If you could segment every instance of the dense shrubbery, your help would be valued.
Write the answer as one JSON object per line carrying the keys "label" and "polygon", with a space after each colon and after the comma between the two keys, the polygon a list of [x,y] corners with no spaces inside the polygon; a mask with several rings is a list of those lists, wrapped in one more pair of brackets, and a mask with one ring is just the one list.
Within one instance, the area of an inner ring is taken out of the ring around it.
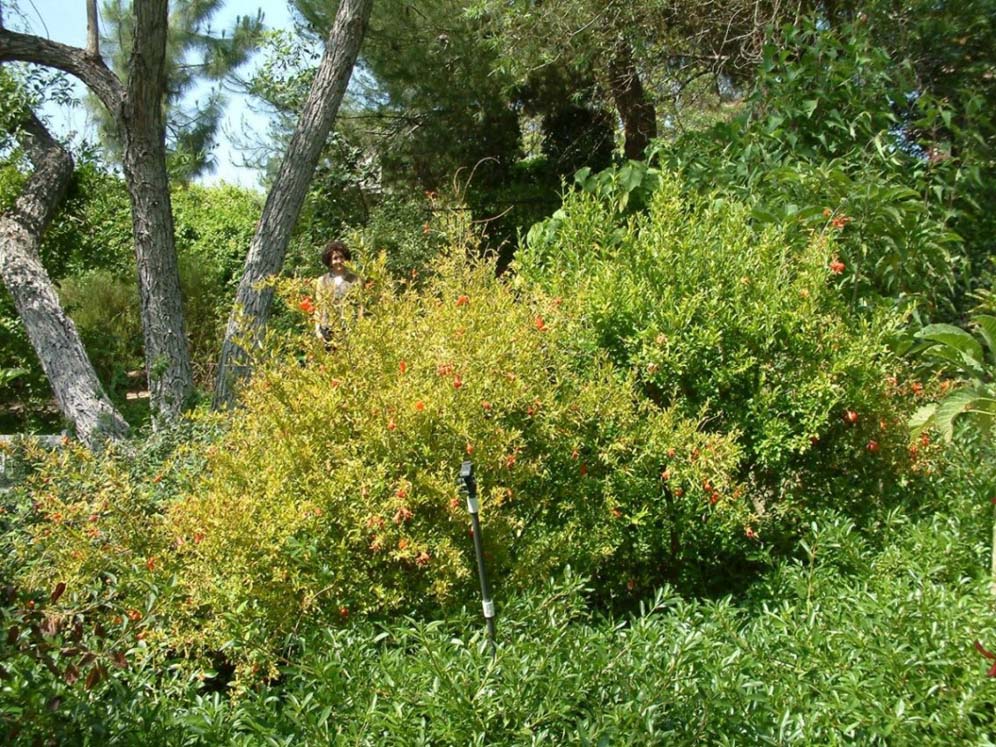
{"label": "dense shrubbery", "polygon": [[[748,208],[729,201],[683,194],[679,181],[651,172],[639,177],[632,164],[633,178],[602,181],[601,194],[574,193],[551,220],[533,230],[517,264],[521,277],[563,297],[588,334],[583,337],[592,348],[606,350],[621,369],[634,371],[649,398],[702,421],[702,430],[734,438],[741,447],[738,476],[747,484],[747,497],[772,529],[787,530],[791,537],[817,506],[838,506],[858,516],[873,516],[882,506],[915,497],[925,465],[922,444],[910,448],[905,423],[916,395],[924,386],[910,379],[907,366],[888,346],[901,318],[882,308],[868,320],[850,310],[850,271],[837,260],[836,229],[828,225],[797,250],[778,229],[753,229]],[[629,216],[617,193],[647,180],[663,185],[649,196],[649,211]]]}
{"label": "dense shrubbery", "polygon": [[[805,557],[779,566],[745,603],[688,601],[666,588],[640,614],[613,619],[591,613],[584,582],[571,573],[524,596],[500,596],[497,658],[488,655],[474,612],[464,610],[432,624],[410,619],[329,628],[296,637],[294,661],[281,668],[279,680],[231,699],[219,692],[211,670],[193,674],[174,664],[157,668],[135,665],[146,643],[115,631],[99,644],[86,626],[84,644],[130,646],[127,669],[104,660],[106,676],[87,689],[82,678],[69,687],[31,655],[27,626],[3,658],[9,674],[0,696],[8,738],[16,745],[47,737],[65,744],[219,745],[286,744],[440,744],[633,743],[924,744],[989,744],[994,728],[994,692],[984,673],[989,664],[972,646],[976,639],[990,648],[995,637],[983,572],[986,532],[972,517],[972,500],[959,484],[946,516],[913,521],[896,512],[883,522],[880,547],[838,515],[819,516],[805,539]],[[29,619],[23,598],[0,605],[6,627]],[[39,595],[36,610],[48,607]]]}

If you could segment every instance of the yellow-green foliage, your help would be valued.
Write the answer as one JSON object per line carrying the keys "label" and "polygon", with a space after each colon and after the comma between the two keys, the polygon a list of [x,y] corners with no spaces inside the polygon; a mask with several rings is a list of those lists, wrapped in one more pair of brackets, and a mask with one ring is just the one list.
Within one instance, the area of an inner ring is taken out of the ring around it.
{"label": "yellow-green foliage", "polygon": [[[455,481],[461,460],[473,459],[479,476],[487,560],[502,590],[542,583],[551,570],[569,563],[589,573],[603,572],[614,562],[618,589],[634,582],[624,569],[661,562],[659,538],[669,515],[663,487],[677,490],[730,534],[742,540],[747,513],[736,500],[728,470],[737,457],[732,441],[699,434],[695,423],[641,402],[631,382],[601,360],[580,356],[571,343],[577,330],[556,299],[515,295],[486,265],[471,267],[450,261],[428,289],[367,297],[365,314],[329,352],[306,334],[293,339],[306,353],[276,355],[258,370],[224,438],[208,449],[203,480],[169,509],[167,523],[190,609],[203,611],[189,633],[213,647],[241,634],[268,650],[298,625],[470,600],[475,581],[467,514]],[[709,480],[724,497],[713,505],[694,487]],[[660,474],[670,464],[667,482]]]}

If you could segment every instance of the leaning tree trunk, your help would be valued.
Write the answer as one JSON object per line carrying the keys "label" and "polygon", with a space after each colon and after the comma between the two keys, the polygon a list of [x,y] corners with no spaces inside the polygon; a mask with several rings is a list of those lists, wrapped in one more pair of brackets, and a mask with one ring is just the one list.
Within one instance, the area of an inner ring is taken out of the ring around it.
{"label": "leaning tree trunk", "polygon": [[638,160],[643,159],[651,140],[657,137],[656,109],[653,104],[647,97],[632,56],[632,50],[628,42],[620,37],[616,44],[609,68],[609,82],[610,90],[624,129],[624,153],[627,158]]}
{"label": "leaning tree trunk", "polygon": [[177,416],[188,403],[193,392],[192,368],[184,324],[181,293],[166,161],[163,97],[166,89],[166,39],[168,24],[166,0],[142,0],[135,3],[135,41],[129,62],[128,84],[121,111],[124,138],[123,163],[126,183],[131,202],[144,345],[152,411],[157,419],[169,420]]}
{"label": "leaning tree trunk", "polygon": [[105,439],[118,439],[127,435],[130,428],[107,397],[87,356],[74,324],[64,311],[51,281],[40,260],[38,249],[42,235],[66,192],[73,169],[72,158],[52,137],[32,113],[24,121],[22,140],[35,169],[14,206],[0,217],[0,275],[12,296],[17,310],[52,388],[62,414],[74,424],[78,437],[91,448],[99,446]]}
{"label": "leaning tree trunk", "polygon": [[246,348],[259,344],[272,302],[272,289],[259,287],[262,281],[281,270],[292,230],[297,219],[316,165],[346,89],[365,31],[373,0],[342,0],[326,43],[325,52],[285,154],[277,177],[268,194],[262,215],[251,243],[222,347],[215,386],[214,407],[233,404],[236,384],[250,373],[250,356]]}

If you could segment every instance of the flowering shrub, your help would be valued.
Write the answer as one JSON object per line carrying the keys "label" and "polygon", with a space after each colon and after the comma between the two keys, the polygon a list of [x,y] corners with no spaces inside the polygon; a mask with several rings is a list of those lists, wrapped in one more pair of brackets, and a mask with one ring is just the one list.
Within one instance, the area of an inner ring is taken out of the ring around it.
{"label": "flowering shrub", "polygon": [[791,249],[776,230],[753,231],[748,208],[731,202],[683,195],[681,184],[670,176],[652,198],[648,212],[621,222],[612,201],[581,194],[570,195],[557,217],[555,231],[538,229],[517,263],[523,284],[535,283],[564,298],[574,316],[584,320],[590,347],[607,351],[620,369],[635,374],[649,399],[703,421],[705,431],[733,438],[741,448],[738,469],[755,512],[766,517],[769,535],[779,527],[791,536],[819,504],[829,504],[861,516],[901,497],[908,500],[925,465],[925,450],[910,443],[903,424],[917,393],[900,359],[887,346],[901,319],[880,311],[870,321],[852,313],[837,277],[848,272],[834,248],[835,226],[814,234],[801,251]]}
{"label": "flowering shrub", "polygon": [[[486,265],[469,268],[453,260],[423,292],[381,293],[364,301],[368,311],[329,353],[312,341],[306,364],[276,354],[256,375],[229,430],[208,452],[203,481],[169,509],[168,523],[192,609],[233,610],[265,622],[258,636],[286,633],[307,620],[343,620],[353,615],[443,605],[465,596],[475,585],[467,513],[454,480],[461,460],[474,460],[482,489],[484,538],[489,566],[504,588],[532,586],[566,563],[603,578],[614,590],[625,594],[670,557],[672,535],[661,528],[699,512],[742,545],[746,510],[734,499],[735,485],[729,470],[739,456],[731,440],[698,432],[697,423],[641,401],[629,377],[620,377],[602,356],[589,357],[576,348],[577,328],[559,300],[536,294],[516,296]],[[223,644],[232,633],[232,621],[214,615],[198,633]]]}

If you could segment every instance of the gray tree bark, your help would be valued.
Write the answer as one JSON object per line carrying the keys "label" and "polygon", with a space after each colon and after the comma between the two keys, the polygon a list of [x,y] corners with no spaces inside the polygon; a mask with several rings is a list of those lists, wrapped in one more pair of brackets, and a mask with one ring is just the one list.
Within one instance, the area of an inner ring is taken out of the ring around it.
{"label": "gray tree bark", "polygon": [[251,372],[250,349],[261,340],[272,301],[272,290],[258,287],[260,282],[281,270],[292,230],[297,219],[316,165],[348,84],[368,22],[373,0],[342,0],[326,43],[325,52],[285,154],[277,177],[268,195],[260,221],[253,237],[222,346],[214,394],[214,407],[221,407],[233,404],[236,385]]}
{"label": "gray tree bark", "polygon": [[130,428],[108,398],[87,356],[74,324],[65,314],[53,285],[40,259],[39,250],[42,235],[65,195],[73,169],[72,158],[52,137],[32,113],[24,121],[21,140],[35,169],[14,206],[0,217],[0,275],[12,296],[17,310],[52,388],[61,412],[74,425],[79,439],[92,448],[97,448],[107,439],[118,439],[127,435]]}
{"label": "gray tree bark", "polygon": [[188,405],[193,393],[192,369],[185,330],[171,203],[166,165],[165,130],[163,101],[166,85],[167,0],[142,0],[133,4],[136,17],[135,40],[129,62],[128,83],[121,110],[125,182],[131,199],[146,366],[149,381],[150,403],[156,418],[172,420]]}
{"label": "gray tree bark", "polygon": [[173,419],[188,402],[193,391],[192,370],[184,325],[165,154],[162,102],[166,83],[165,66],[168,0],[144,0],[134,3],[136,23],[126,88],[96,53],[0,28],[0,61],[17,60],[31,62],[65,71],[81,79],[120,124],[125,139],[124,172],[132,207],[132,217],[151,408],[156,421]]}

